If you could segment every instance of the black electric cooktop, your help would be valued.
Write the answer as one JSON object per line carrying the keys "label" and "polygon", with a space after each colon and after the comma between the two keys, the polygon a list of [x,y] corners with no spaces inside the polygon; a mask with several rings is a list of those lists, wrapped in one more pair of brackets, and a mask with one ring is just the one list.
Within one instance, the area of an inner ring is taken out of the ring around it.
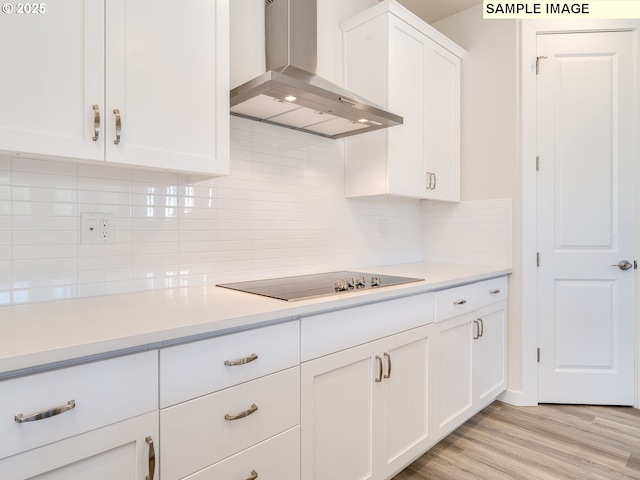
{"label": "black electric cooktop", "polygon": [[220,284],[216,286],[269,297],[287,301],[293,301],[341,294],[355,291],[376,289],[388,286],[420,281],[424,279],[351,271],[338,271],[325,273],[286,277],[249,281]]}

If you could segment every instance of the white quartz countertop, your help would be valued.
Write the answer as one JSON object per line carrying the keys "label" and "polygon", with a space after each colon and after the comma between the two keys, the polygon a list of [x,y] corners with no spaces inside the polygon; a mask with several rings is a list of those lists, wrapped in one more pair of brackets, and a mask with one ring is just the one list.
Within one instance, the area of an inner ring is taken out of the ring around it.
{"label": "white quartz countertop", "polygon": [[357,269],[364,272],[424,278],[423,281],[300,301],[289,302],[207,285],[120,295],[76,299],[34,304],[0,307],[0,375],[45,365],[62,363],[76,359],[115,352],[158,347],[192,337],[230,331],[287,320],[301,316],[425,292],[511,273],[511,268],[444,264],[405,264],[401,265]]}

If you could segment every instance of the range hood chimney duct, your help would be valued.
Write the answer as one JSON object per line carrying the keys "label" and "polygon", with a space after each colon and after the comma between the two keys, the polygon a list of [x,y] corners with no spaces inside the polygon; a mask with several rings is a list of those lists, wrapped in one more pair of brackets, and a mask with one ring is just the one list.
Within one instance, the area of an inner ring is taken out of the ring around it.
{"label": "range hood chimney duct", "polygon": [[404,123],[402,118],[316,75],[317,57],[317,0],[265,0],[265,31],[267,72],[252,80],[231,90],[230,94],[231,114],[296,129],[331,138],[338,138],[385,128]]}

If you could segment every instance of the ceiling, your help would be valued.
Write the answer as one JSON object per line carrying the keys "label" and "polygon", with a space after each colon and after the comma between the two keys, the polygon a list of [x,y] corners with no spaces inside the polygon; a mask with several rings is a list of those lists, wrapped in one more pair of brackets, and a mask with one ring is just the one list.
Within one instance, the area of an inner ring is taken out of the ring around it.
{"label": "ceiling", "polygon": [[483,2],[480,0],[399,0],[397,1],[428,23],[432,23],[467,9]]}

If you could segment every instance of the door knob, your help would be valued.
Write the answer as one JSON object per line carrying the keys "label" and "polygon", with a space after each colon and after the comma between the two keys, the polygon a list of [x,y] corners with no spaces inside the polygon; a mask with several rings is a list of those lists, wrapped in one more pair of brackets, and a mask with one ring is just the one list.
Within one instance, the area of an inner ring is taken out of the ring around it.
{"label": "door knob", "polygon": [[622,270],[628,270],[632,268],[633,266],[634,265],[630,262],[626,260],[622,260],[617,264],[615,264],[611,266],[616,266]]}

